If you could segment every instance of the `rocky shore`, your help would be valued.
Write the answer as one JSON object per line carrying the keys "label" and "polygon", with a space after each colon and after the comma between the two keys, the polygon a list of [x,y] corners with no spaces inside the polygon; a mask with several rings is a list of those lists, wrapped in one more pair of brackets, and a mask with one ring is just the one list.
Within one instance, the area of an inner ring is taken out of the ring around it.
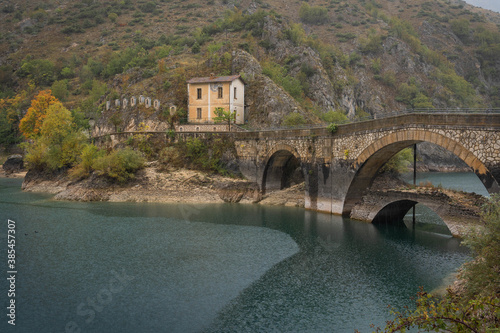
{"label": "rocky shore", "polygon": [[207,174],[199,171],[180,169],[167,172],[158,172],[154,166],[148,166],[137,173],[135,178],[125,184],[115,183],[107,179],[93,175],[86,179],[78,181],[71,180],[65,173],[53,174],[31,171],[27,173],[22,186],[23,190],[30,192],[41,192],[54,194],[54,200],[87,201],[179,203],[220,203],[224,202],[241,203],[257,203],[269,205],[278,205],[304,207],[304,184],[299,184],[285,190],[262,195],[259,192],[257,184],[246,180]]}

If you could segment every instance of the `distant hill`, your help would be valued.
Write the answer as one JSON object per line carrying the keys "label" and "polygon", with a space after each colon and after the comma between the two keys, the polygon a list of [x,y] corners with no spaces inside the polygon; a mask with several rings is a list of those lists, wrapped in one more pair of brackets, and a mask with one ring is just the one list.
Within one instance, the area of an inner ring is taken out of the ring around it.
{"label": "distant hill", "polygon": [[167,128],[164,111],[136,110],[132,113],[116,115],[114,111],[104,111],[104,101],[124,96],[143,95],[159,99],[163,105],[176,105],[181,110],[186,109],[186,80],[194,76],[241,73],[248,83],[249,126],[266,127],[340,121],[344,119],[391,112],[407,108],[465,108],[500,107],[500,14],[471,6],[459,0],[311,0],[306,2],[277,0],[227,0],[95,1],[91,0],[29,1],[0,1],[0,98],[10,97],[24,91],[29,95],[40,89],[50,88],[69,107],[97,120],[102,127],[132,129],[142,122],[151,128]]}

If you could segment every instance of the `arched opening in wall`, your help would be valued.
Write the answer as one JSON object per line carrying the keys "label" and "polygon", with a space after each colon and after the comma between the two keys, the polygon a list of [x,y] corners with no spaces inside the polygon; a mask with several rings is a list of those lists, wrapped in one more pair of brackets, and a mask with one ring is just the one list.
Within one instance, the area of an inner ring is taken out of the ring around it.
{"label": "arched opening in wall", "polygon": [[[400,200],[388,204],[379,211],[372,222],[377,228],[382,229],[398,230],[399,229],[409,229],[435,233],[451,236],[451,231],[441,217],[429,207],[424,204],[411,200]],[[415,213],[413,213],[413,207],[415,207]]]}
{"label": "arched opening in wall", "polygon": [[284,189],[303,182],[304,178],[299,160],[290,151],[284,150],[279,150],[272,155],[269,159],[264,170],[262,188],[263,193]]}
{"label": "arched opening in wall", "polygon": [[[480,194],[484,196],[489,196],[488,191],[479,177],[475,174],[473,169],[469,166],[459,157],[441,146],[428,142],[422,142],[417,145],[417,165],[416,184],[419,185],[433,186],[448,189]],[[413,172],[407,172],[400,177],[408,183],[413,183]]]}

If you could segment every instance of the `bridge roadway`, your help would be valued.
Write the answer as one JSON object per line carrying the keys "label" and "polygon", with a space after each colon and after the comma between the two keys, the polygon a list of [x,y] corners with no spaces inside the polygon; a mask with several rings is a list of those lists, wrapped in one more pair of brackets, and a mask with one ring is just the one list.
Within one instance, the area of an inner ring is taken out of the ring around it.
{"label": "bridge roadway", "polygon": [[[500,192],[500,112],[479,112],[449,113],[429,112],[404,114],[385,118],[340,125],[335,133],[329,132],[327,128],[296,129],[282,130],[234,132],[220,132],[215,135],[231,137],[234,141],[238,163],[242,174],[248,179],[256,182],[262,192],[280,189],[299,179],[305,180],[305,205],[308,209],[349,216],[354,208],[368,192],[380,168],[399,151],[420,142],[431,142],[452,152],[464,161],[476,174],[490,193]],[[178,138],[193,136],[202,137],[214,134],[207,132],[176,132]],[[117,143],[131,133],[115,133],[107,136]],[[165,132],[155,133],[167,139]]]}

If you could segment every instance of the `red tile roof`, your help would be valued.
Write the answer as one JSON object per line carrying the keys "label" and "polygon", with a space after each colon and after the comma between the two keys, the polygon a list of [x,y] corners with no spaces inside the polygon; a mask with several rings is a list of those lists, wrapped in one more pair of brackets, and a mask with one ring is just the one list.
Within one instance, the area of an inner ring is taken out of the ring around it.
{"label": "red tile roof", "polygon": [[231,76],[224,76],[216,77],[218,76],[208,77],[203,77],[193,78],[187,81],[187,83],[208,83],[227,82],[231,82],[237,79],[239,79],[243,81],[244,84],[245,82],[241,77],[240,75],[233,75]]}

